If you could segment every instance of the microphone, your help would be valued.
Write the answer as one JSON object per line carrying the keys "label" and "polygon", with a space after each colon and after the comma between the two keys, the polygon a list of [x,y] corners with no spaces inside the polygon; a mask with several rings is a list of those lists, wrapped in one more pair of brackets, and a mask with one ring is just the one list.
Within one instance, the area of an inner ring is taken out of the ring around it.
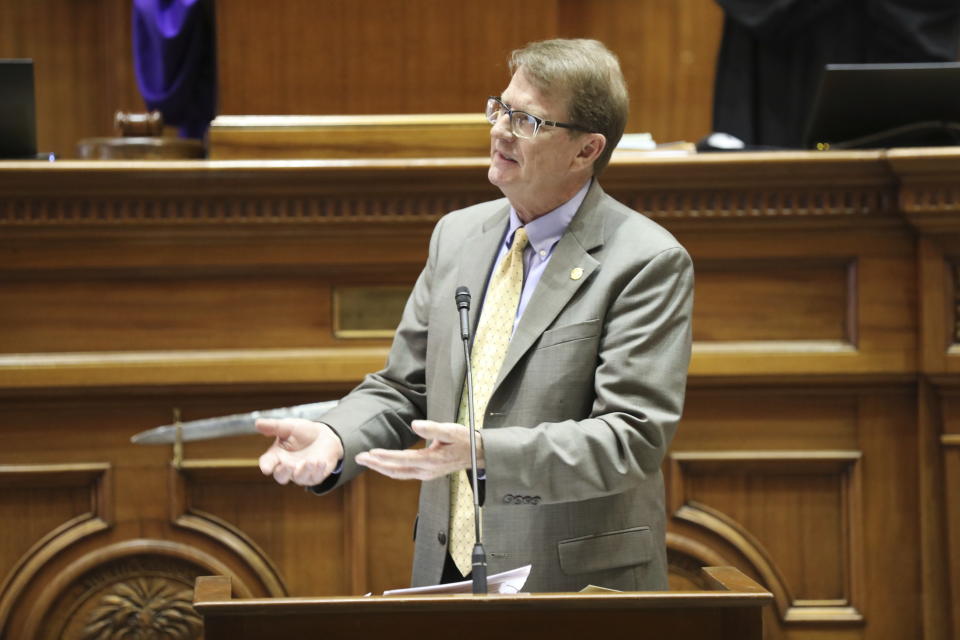
{"label": "microphone", "polygon": [[461,286],[456,289],[455,296],[456,303],[459,313],[461,340],[469,340],[469,314],[471,299],[471,295],[468,288],[464,286]]}
{"label": "microphone", "polygon": [[472,368],[470,353],[469,313],[471,297],[468,287],[461,286],[456,289],[455,298],[460,320],[460,332],[462,340],[466,364],[466,375],[469,437],[471,464],[471,470],[475,520],[475,545],[471,556],[472,566],[472,594],[484,594],[488,593],[487,584],[487,572],[486,553],[481,541],[481,513],[479,501],[478,474],[475,421],[473,405],[473,391]]}

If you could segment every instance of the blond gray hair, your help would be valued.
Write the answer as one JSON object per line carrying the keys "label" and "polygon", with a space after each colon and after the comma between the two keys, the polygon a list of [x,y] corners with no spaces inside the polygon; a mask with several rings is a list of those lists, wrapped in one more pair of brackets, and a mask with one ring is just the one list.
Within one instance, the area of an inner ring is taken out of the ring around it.
{"label": "blond gray hair", "polygon": [[629,110],[629,99],[625,81],[617,57],[599,41],[590,39],[553,39],[528,44],[512,52],[509,64],[511,75],[522,68],[524,75],[538,90],[556,99],[567,100],[568,121],[590,131],[603,134],[606,139],[606,147],[594,163],[593,174],[598,176],[606,166],[624,131]]}

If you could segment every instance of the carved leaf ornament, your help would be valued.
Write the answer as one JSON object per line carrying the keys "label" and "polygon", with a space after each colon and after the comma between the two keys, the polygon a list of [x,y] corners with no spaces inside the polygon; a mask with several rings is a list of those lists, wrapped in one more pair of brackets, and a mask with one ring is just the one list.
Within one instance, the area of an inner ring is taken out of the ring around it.
{"label": "carved leaf ornament", "polygon": [[102,597],[100,602],[91,612],[89,621],[84,628],[81,636],[82,640],[151,640],[157,638],[173,640],[189,640],[200,637],[202,622],[192,606],[192,591],[175,582],[153,577],[142,577],[118,583]]}

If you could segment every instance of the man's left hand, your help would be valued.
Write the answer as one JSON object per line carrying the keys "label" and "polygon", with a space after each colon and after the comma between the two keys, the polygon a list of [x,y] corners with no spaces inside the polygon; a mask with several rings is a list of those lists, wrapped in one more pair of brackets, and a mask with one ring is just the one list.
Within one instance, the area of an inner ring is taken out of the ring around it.
{"label": "man's left hand", "polygon": [[[412,430],[430,443],[426,448],[405,450],[375,449],[356,455],[356,462],[386,476],[398,479],[432,480],[470,467],[469,429],[463,425],[452,423],[442,423],[426,420],[414,420],[411,424]],[[476,439],[478,468],[484,468],[482,440],[478,432]]]}

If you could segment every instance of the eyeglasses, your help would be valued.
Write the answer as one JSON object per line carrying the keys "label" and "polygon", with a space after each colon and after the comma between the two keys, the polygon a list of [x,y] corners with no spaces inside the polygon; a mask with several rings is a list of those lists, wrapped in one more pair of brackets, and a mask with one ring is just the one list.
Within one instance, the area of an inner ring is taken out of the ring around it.
{"label": "eyeglasses", "polygon": [[497,96],[491,96],[487,98],[485,114],[489,122],[494,126],[505,113],[509,117],[511,132],[515,137],[533,139],[544,125],[588,132],[589,130],[578,125],[546,120],[523,111],[511,109]]}

